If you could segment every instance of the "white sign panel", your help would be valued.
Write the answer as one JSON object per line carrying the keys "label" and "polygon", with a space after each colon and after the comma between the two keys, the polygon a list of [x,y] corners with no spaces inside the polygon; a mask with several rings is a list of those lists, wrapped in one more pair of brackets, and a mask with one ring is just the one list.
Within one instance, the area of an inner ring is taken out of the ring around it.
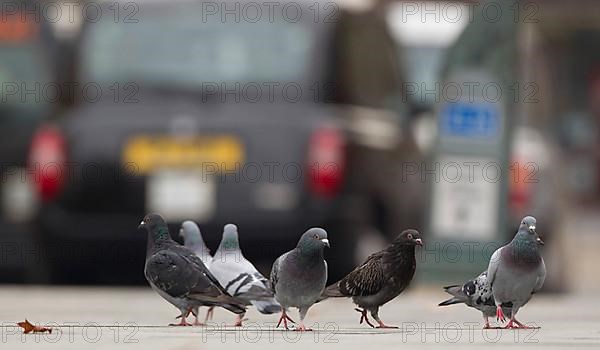
{"label": "white sign panel", "polygon": [[432,183],[432,230],[438,237],[447,239],[474,240],[492,240],[496,236],[498,221],[498,212],[501,171],[500,165],[496,160],[487,158],[445,155],[440,157],[435,164],[436,177]]}
{"label": "white sign panel", "polygon": [[167,171],[165,170],[149,175],[146,185],[146,208],[148,212],[160,213],[168,221],[178,221],[186,219],[192,219],[200,222],[204,222],[210,219],[214,214],[216,203],[216,185],[214,177],[204,176],[199,172],[193,171]]}

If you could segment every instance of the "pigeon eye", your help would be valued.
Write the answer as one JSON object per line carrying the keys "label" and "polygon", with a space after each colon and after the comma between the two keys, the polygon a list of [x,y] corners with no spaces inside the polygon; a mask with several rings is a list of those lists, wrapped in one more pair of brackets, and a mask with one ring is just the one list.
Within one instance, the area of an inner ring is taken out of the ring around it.
{"label": "pigeon eye", "polygon": [[318,239],[319,238],[317,234],[316,233],[313,237],[313,238]]}
{"label": "pigeon eye", "polygon": [[413,235],[409,233],[407,236],[408,239],[413,239]]}

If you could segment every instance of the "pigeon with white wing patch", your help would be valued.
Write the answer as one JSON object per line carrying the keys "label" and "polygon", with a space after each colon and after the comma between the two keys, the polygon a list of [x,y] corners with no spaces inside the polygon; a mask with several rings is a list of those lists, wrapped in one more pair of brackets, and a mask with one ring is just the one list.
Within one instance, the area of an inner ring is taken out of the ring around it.
{"label": "pigeon with white wing patch", "polygon": [[183,326],[191,325],[186,322],[186,318],[196,306],[219,306],[225,308],[234,313],[240,314],[245,312],[245,306],[240,301],[233,297],[224,289],[196,255],[192,251],[172,240],[166,222],[159,214],[149,214],[144,217],[138,228],[145,228],[148,235],[148,241],[144,274],[151,287],[163,298],[180,310],[181,323],[172,325]]}
{"label": "pigeon with white wing patch", "polygon": [[[445,292],[453,296],[453,297],[442,302],[437,306],[445,306],[463,303],[482,312],[484,319],[484,329],[490,329],[489,317],[494,317],[496,313],[496,306],[492,291],[487,280],[487,271],[483,271],[477,278],[468,281],[461,285],[455,285],[444,287]],[[502,306],[504,314],[510,316],[512,312],[512,305],[508,303]]]}
{"label": "pigeon with white wing patch", "polygon": [[[230,294],[236,298],[243,301],[248,305],[252,305],[256,307],[259,312],[263,314],[271,314],[279,312],[281,308],[279,304],[274,298],[274,294],[270,287],[268,280],[257,270],[253,264],[244,257],[240,248],[237,226],[232,224],[225,225],[221,242],[210,264],[210,270]],[[244,314],[239,314],[234,325],[241,326]]]}

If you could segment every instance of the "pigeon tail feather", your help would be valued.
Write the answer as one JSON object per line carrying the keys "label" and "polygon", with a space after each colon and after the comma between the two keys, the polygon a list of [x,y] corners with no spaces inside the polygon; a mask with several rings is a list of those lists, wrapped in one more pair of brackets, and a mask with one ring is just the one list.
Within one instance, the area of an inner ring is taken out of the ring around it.
{"label": "pigeon tail feather", "polygon": [[236,298],[226,294],[222,294],[216,297],[210,297],[205,295],[199,294],[191,294],[188,296],[192,299],[198,300],[216,306],[221,306],[234,313],[239,314],[245,313],[246,309],[244,303]]}
{"label": "pigeon tail feather", "polygon": [[456,304],[461,303],[465,303],[468,299],[467,295],[464,292],[462,286],[458,285],[451,285],[453,286],[448,286],[444,287],[444,291],[449,294],[453,296],[453,297],[438,304],[438,306],[444,306]]}
{"label": "pigeon tail feather", "polygon": [[455,304],[464,303],[465,301],[460,299],[456,297],[453,297],[438,304],[438,306],[446,306]]}
{"label": "pigeon tail feather", "polygon": [[246,308],[243,305],[239,304],[221,304],[220,306],[224,308],[233,313],[238,314],[243,314],[246,312]]}
{"label": "pigeon tail feather", "polygon": [[272,314],[277,313],[281,311],[281,306],[273,299],[269,300],[259,301],[252,301],[252,303],[261,314]]}

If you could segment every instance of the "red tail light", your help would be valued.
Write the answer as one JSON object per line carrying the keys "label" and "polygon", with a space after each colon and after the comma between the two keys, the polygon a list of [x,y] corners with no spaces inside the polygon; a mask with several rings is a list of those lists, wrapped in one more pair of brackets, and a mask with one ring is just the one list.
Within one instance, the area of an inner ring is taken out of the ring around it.
{"label": "red tail light", "polygon": [[30,173],[34,178],[35,185],[39,195],[44,202],[53,199],[60,191],[65,181],[66,173],[65,169],[66,155],[66,144],[63,136],[57,127],[50,126],[43,126],[37,131],[33,137],[29,157],[29,169]]}
{"label": "red tail light", "polygon": [[343,181],[345,166],[345,141],[343,136],[340,131],[332,128],[323,128],[317,130],[312,136],[310,141],[308,153],[308,167],[309,171],[308,184],[309,189],[314,193],[321,196],[329,197],[337,193],[341,188]]}
{"label": "red tail light", "polygon": [[531,164],[523,160],[515,160],[511,165],[511,180],[509,184],[509,204],[512,210],[519,215],[527,210],[527,209],[531,204],[532,195],[531,190],[532,190],[530,180],[535,173],[532,173],[532,169],[527,165]]}

